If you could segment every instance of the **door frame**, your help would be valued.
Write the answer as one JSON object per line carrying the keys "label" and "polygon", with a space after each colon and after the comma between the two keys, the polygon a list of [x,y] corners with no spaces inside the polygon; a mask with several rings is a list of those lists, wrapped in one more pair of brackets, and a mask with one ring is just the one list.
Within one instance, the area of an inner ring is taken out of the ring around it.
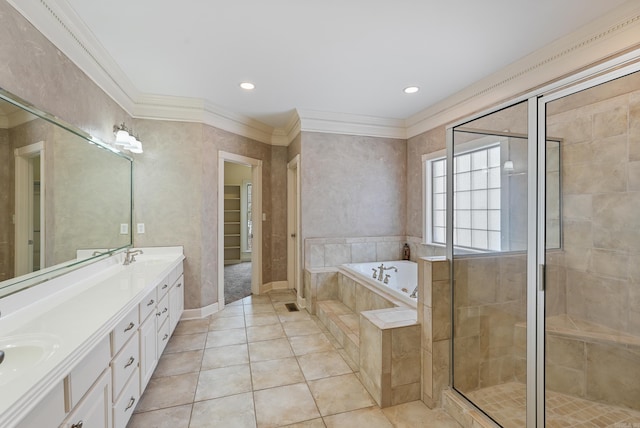
{"label": "door frame", "polygon": [[45,268],[45,236],[45,197],[46,191],[45,168],[45,152],[44,141],[14,149],[15,169],[15,176],[14,237],[14,276],[22,275],[31,272],[33,268],[33,260],[28,251],[29,240],[33,238],[33,166],[30,159],[40,156],[40,269]]}
{"label": "door frame", "polygon": [[305,308],[307,303],[303,285],[301,263],[302,258],[300,217],[300,153],[287,163],[287,255],[287,273],[288,287],[296,289],[298,307]]}
{"label": "door frame", "polygon": [[218,158],[218,270],[217,280],[218,292],[218,310],[222,310],[225,306],[224,297],[224,176],[225,162],[229,162],[251,167],[252,175],[252,214],[253,236],[252,254],[251,258],[252,262],[252,271],[251,290],[253,294],[260,294],[260,290],[262,282],[262,223],[263,219],[262,208],[262,160],[252,158],[236,154],[223,151],[218,151]]}

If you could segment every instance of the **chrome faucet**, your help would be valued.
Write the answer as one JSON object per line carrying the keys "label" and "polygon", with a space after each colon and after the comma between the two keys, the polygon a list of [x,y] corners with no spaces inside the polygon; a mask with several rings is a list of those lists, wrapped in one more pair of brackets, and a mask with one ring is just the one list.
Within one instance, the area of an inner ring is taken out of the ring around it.
{"label": "chrome faucet", "polygon": [[[384,267],[384,264],[382,264],[378,267],[379,271],[379,275],[378,273],[377,278],[379,281],[383,281],[385,278],[385,274],[383,273],[387,270],[391,270],[392,268],[395,272],[399,271],[397,269],[397,267],[393,266],[388,267]],[[388,278],[385,282],[386,283],[388,282]],[[386,275],[387,277],[390,275]]]}
{"label": "chrome faucet", "polygon": [[123,265],[128,265],[131,263],[136,261],[135,256],[143,254],[143,251],[138,249],[139,250],[135,250],[127,249],[126,253],[125,254],[125,259],[123,263]]}

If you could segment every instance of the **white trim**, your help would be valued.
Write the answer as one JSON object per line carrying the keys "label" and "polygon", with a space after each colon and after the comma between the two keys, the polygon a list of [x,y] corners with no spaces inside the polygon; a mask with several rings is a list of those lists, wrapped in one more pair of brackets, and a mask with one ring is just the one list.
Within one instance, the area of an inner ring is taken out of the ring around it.
{"label": "white trim", "polygon": [[204,307],[193,309],[185,309],[182,314],[180,320],[188,320],[201,319],[218,312],[221,310],[219,307],[218,301],[214,303]]}
{"label": "white trim", "polygon": [[[45,153],[44,142],[40,141],[14,150],[15,168],[15,182],[14,231],[15,235],[14,268],[14,277],[33,272],[33,260],[27,255],[28,241],[32,238],[33,222],[33,216],[23,214],[31,212],[33,201],[33,190],[31,180],[33,176],[33,167],[29,160],[35,157],[40,157],[40,268],[45,269],[45,256],[46,252],[45,243],[46,232],[45,227],[45,200],[46,191],[45,168]],[[30,190],[24,193],[25,188]]]}
{"label": "white trim", "polygon": [[405,121],[401,119],[393,119],[351,114],[326,112],[298,109],[297,113],[300,118],[301,126],[301,131],[330,133],[352,135],[357,135],[388,138],[403,139],[407,138]]}
{"label": "white trim", "polygon": [[634,47],[640,39],[640,6],[637,2],[629,1],[576,31],[528,55],[486,78],[479,81],[438,103],[406,119],[377,118],[347,114],[301,110],[295,113],[285,129],[275,129],[254,119],[234,113],[199,99],[140,94],[126,75],[65,0],[51,0],[29,1],[6,0],[96,83],[99,87],[134,118],[190,121],[204,123],[263,143],[287,146],[301,130],[306,131],[405,139],[410,138],[507,99],[511,96],[548,83]]}
{"label": "white trim", "polygon": [[289,285],[288,281],[275,281],[264,284],[262,284],[260,288],[260,293],[258,294],[263,294],[270,291],[277,290],[282,290],[289,289]]}
{"label": "white trim", "polygon": [[221,311],[224,307],[224,203],[224,163],[229,162],[236,163],[251,167],[252,171],[252,181],[253,201],[252,216],[254,239],[253,237],[252,264],[252,278],[251,285],[252,293],[256,294],[260,294],[262,281],[262,235],[263,231],[262,220],[263,213],[262,200],[262,160],[247,157],[229,152],[219,151],[218,156],[218,261],[218,279],[217,283],[218,291],[218,306]]}
{"label": "white trim", "polygon": [[640,3],[630,1],[604,15],[576,31],[528,55],[495,73],[469,86],[440,102],[406,119],[407,127],[407,137],[409,138],[454,121],[463,116],[465,122],[471,119],[468,113],[485,109],[490,106],[507,101],[508,105],[516,103],[514,94],[525,93],[531,94],[531,89],[550,84],[555,80],[571,74],[570,80],[576,75],[576,71],[593,65],[625,50],[634,48],[640,38]]}
{"label": "white trim", "polygon": [[304,295],[304,288],[302,279],[301,228],[300,201],[301,197],[300,186],[300,154],[297,154],[287,165],[287,273],[287,280],[292,288],[296,287],[298,305],[302,307],[306,307],[306,299]]}

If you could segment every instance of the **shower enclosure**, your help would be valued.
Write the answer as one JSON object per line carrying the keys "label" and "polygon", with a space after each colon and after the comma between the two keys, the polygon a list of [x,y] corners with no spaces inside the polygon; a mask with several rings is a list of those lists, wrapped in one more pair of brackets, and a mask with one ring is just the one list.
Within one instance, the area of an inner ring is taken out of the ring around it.
{"label": "shower enclosure", "polygon": [[452,270],[452,387],[502,427],[544,427],[586,426],[640,427],[640,73],[638,64],[621,67],[575,84],[558,85],[551,91],[537,93],[488,114],[477,116],[448,128],[447,179],[447,248]]}

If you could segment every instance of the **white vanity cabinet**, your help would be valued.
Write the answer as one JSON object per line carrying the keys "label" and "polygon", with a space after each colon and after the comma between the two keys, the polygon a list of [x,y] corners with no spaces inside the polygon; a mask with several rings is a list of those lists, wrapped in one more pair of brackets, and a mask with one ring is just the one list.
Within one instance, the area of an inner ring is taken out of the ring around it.
{"label": "white vanity cabinet", "polygon": [[[53,366],[60,374],[50,371],[42,376],[50,376],[50,381],[41,380],[41,386],[56,382],[53,388],[38,386],[46,392],[17,400],[15,406],[3,408],[0,401],[0,426],[12,428],[20,427],[57,428],[125,428],[158,363],[159,358],[183,312],[184,295],[182,249],[176,246],[173,259],[168,257],[164,268],[162,261],[149,264],[151,270],[147,271],[141,261],[129,270],[121,270],[114,275],[115,279],[106,279],[88,288],[77,294],[78,298],[70,301],[69,307],[76,308],[80,302],[100,302],[87,308],[87,314],[97,314],[102,321],[97,323],[88,316],[83,321],[90,324],[90,328],[77,329],[63,316],[53,324],[53,331],[61,338],[59,347],[72,340],[75,347],[68,347],[66,356]],[[64,300],[52,309],[63,315],[68,312]],[[109,296],[109,299],[97,299],[93,296]],[[29,411],[21,410],[27,406],[34,408]],[[45,325],[40,322],[31,325]]]}

